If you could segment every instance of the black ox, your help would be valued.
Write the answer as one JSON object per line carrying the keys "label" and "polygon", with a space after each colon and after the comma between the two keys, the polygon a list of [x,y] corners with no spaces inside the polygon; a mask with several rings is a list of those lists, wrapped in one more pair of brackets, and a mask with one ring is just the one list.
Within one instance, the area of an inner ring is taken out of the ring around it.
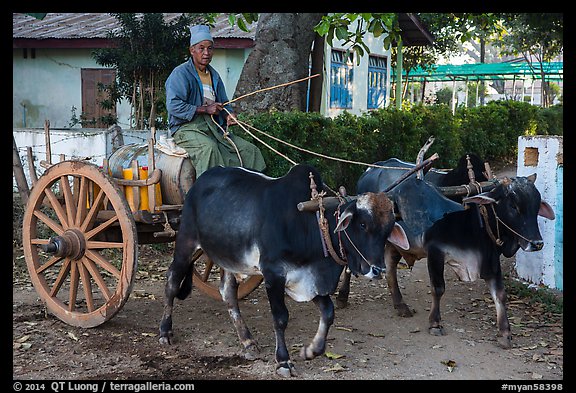
{"label": "black ox", "polygon": [[[551,220],[555,218],[553,210],[542,198],[534,183],[536,174],[527,177],[505,178],[493,190],[463,199],[464,206],[447,198],[432,183],[412,176],[388,193],[401,219],[398,223],[402,226],[409,239],[410,248],[405,250],[388,243],[385,249],[386,278],[394,307],[400,316],[412,316],[412,312],[404,302],[397,281],[397,265],[403,257],[410,267],[418,260],[427,258],[433,303],[429,315],[429,332],[434,335],[444,335],[444,330],[441,324],[440,301],[445,291],[444,270],[445,263],[452,267],[461,281],[473,281],[480,278],[485,279],[496,306],[499,345],[504,348],[511,348],[511,333],[506,308],[506,296],[500,262],[500,254],[510,258],[521,248],[528,252],[542,250],[543,244],[537,221],[538,214]],[[405,169],[370,168],[360,178],[357,185],[358,192],[377,192],[384,189],[404,173]],[[414,165],[395,159],[379,162],[383,166],[403,168],[410,168]],[[347,301],[346,281],[339,303],[345,305]]]}
{"label": "black ox", "polygon": [[[260,173],[240,168],[214,167],[200,176],[187,194],[182,213],[180,229],[177,235],[173,260],[167,273],[164,313],[160,325],[160,343],[169,345],[172,335],[172,314],[174,298],[184,299],[189,295],[192,285],[192,266],[190,257],[200,248],[218,265],[226,271],[221,280],[220,292],[228,310],[247,359],[256,356],[259,349],[242,317],[238,306],[236,274],[263,276],[272,315],[276,341],[275,357],[277,364],[277,373],[284,376],[296,375],[285,341],[285,332],[289,317],[284,297],[285,293],[298,302],[313,300],[320,312],[320,322],[316,333],[310,344],[302,348],[300,355],[305,359],[311,359],[324,353],[328,331],[334,320],[334,306],[330,296],[335,292],[343,267],[324,253],[316,212],[298,212],[297,203],[311,199],[309,173],[313,174],[319,192],[323,190],[321,176],[312,166],[296,165],[282,178],[270,178]],[[331,240],[338,250],[339,237],[344,249],[349,268],[354,274],[374,278],[383,270],[383,254],[386,241],[408,248],[407,239],[400,226],[396,225],[391,200],[383,193],[366,193],[342,206],[338,221],[334,215],[336,208],[326,208],[325,215],[329,222]]]}

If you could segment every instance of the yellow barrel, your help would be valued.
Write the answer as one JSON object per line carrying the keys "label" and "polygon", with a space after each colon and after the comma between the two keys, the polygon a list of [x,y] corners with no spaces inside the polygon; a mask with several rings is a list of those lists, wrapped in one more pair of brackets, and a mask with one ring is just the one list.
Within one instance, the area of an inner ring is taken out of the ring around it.
{"label": "yellow barrel", "polygon": [[[159,182],[154,185],[155,189],[155,202],[156,206],[162,205],[162,200],[161,187]],[[148,187],[142,187],[145,191],[146,196],[144,197],[141,196],[141,210],[150,210],[149,205]],[[148,179],[148,166],[140,166],[139,169],[139,175],[140,179]]]}
{"label": "yellow barrel", "polygon": [[[195,169],[190,158],[169,155],[157,149],[154,149],[155,167],[162,171],[160,183],[161,198],[163,204],[172,205],[178,205],[183,204],[186,194],[196,179],[196,174]],[[129,168],[132,160],[137,160],[140,166],[146,166],[148,162],[148,149],[146,144],[132,144],[123,146],[117,150],[109,157],[108,162],[110,174],[116,178],[123,178],[123,168]]]}
{"label": "yellow barrel", "polygon": [[[150,211],[148,190],[148,186],[139,187],[139,195],[140,197],[138,210],[143,210]],[[124,186],[125,196],[128,202],[130,207],[133,212],[137,210],[134,204],[133,194],[134,186]],[[155,183],[155,192],[156,206],[160,206],[162,204],[162,200],[160,183]],[[138,166],[139,176],[139,180],[143,180],[148,178],[148,166]],[[131,168],[123,168],[123,178],[129,180],[133,180],[133,172]]]}
{"label": "yellow barrel", "polygon": [[[126,199],[129,205],[132,212],[134,212],[137,210],[134,203],[133,187],[131,186],[124,186],[124,191]],[[123,178],[128,180],[132,180],[133,178],[133,172],[131,168],[124,168],[123,171]]]}

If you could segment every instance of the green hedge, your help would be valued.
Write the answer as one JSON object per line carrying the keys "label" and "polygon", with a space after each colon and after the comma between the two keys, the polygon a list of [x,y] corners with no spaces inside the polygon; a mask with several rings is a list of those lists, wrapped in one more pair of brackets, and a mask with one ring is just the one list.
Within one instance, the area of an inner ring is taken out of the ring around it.
{"label": "green hedge", "polygon": [[[453,167],[464,153],[473,152],[489,161],[507,161],[517,156],[518,137],[524,135],[563,135],[563,107],[560,105],[545,109],[522,102],[510,101],[493,101],[482,107],[458,108],[454,116],[446,104],[428,106],[416,105],[404,110],[393,108],[374,110],[358,116],[346,112],[334,118],[325,117],[317,113],[291,112],[272,112],[253,115],[240,115],[240,119],[267,134],[287,142],[299,148],[344,160],[366,163],[372,163],[393,157],[414,162],[422,145],[433,135],[436,140],[427,153],[427,157],[436,152],[440,158],[435,162],[435,167]],[[344,185],[351,194],[355,193],[355,183],[367,166],[327,159],[286,145],[252,129],[252,133],[278,151],[298,163],[310,163],[318,168],[327,184],[333,188]],[[260,146],[267,164],[266,174],[276,177],[284,175],[293,164],[274,152],[236,126],[233,131]]]}

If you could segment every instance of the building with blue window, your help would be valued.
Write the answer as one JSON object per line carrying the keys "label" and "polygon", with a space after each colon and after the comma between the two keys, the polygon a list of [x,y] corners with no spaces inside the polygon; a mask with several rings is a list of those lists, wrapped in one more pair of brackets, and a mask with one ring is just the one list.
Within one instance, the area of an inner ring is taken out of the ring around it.
{"label": "building with blue window", "polygon": [[[103,115],[97,87],[99,83],[107,84],[116,77],[116,70],[98,65],[91,54],[93,49],[109,47],[113,44],[107,37],[108,31],[118,26],[118,22],[112,15],[104,13],[48,13],[41,21],[27,14],[13,13],[13,128],[43,128],[45,118],[50,120],[52,128],[70,128],[71,121],[78,115],[98,119]],[[364,42],[371,51],[360,58],[339,40],[335,39],[332,46],[324,44],[324,73],[320,111],[323,115],[332,117],[346,111],[356,114],[372,109],[387,107],[389,103],[391,79],[390,52],[384,49],[384,35],[377,38],[369,34],[364,37]],[[226,17],[222,16],[211,31],[216,43],[212,65],[221,71],[224,84],[230,95],[234,92],[244,64],[254,45],[255,25],[247,32],[230,26]],[[430,44],[432,39],[413,14],[398,14],[404,46]],[[123,128],[129,128],[132,111],[128,102],[124,100],[107,111],[118,119],[118,124]],[[167,21],[174,20],[180,13],[164,14]],[[81,127],[102,128],[102,124],[96,123]],[[348,28],[356,29],[354,23]]]}
{"label": "building with blue window", "polygon": [[[345,46],[343,41],[334,39],[331,46],[325,43],[325,68],[329,73],[324,80],[322,105],[321,112],[327,116],[334,117],[345,111],[358,115],[368,110],[388,107],[390,100],[390,88],[392,84],[391,59],[390,50],[384,49],[384,41],[386,34],[376,37],[369,33],[364,38],[364,42],[371,52],[357,59],[357,53],[348,51],[349,46]],[[424,45],[432,44],[433,38],[415,15],[406,13],[398,14],[399,24],[402,30],[403,46]],[[350,31],[356,31],[356,22],[349,26]]]}

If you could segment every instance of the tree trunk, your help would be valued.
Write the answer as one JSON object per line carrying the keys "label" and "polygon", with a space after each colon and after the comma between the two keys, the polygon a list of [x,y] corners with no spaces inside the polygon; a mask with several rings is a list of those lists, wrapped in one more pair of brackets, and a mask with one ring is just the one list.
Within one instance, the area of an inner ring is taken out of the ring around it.
{"label": "tree trunk", "polygon": [[324,69],[324,56],[325,38],[322,36],[316,35],[312,52],[311,61],[311,75],[319,74],[319,76],[310,80],[309,103],[308,108],[309,112],[320,112],[321,108],[322,94],[322,90],[324,75],[323,71]]}
{"label": "tree trunk", "polygon": [[[323,14],[319,13],[266,13],[260,15],[255,35],[255,46],[251,52],[244,66],[237,85],[234,97],[238,97],[262,89],[304,78],[309,75],[309,63],[311,47],[316,35],[313,28],[320,20]],[[237,101],[233,104],[237,112],[262,112],[274,109],[281,111],[306,110],[306,94],[308,83],[302,82],[252,95]]]}

